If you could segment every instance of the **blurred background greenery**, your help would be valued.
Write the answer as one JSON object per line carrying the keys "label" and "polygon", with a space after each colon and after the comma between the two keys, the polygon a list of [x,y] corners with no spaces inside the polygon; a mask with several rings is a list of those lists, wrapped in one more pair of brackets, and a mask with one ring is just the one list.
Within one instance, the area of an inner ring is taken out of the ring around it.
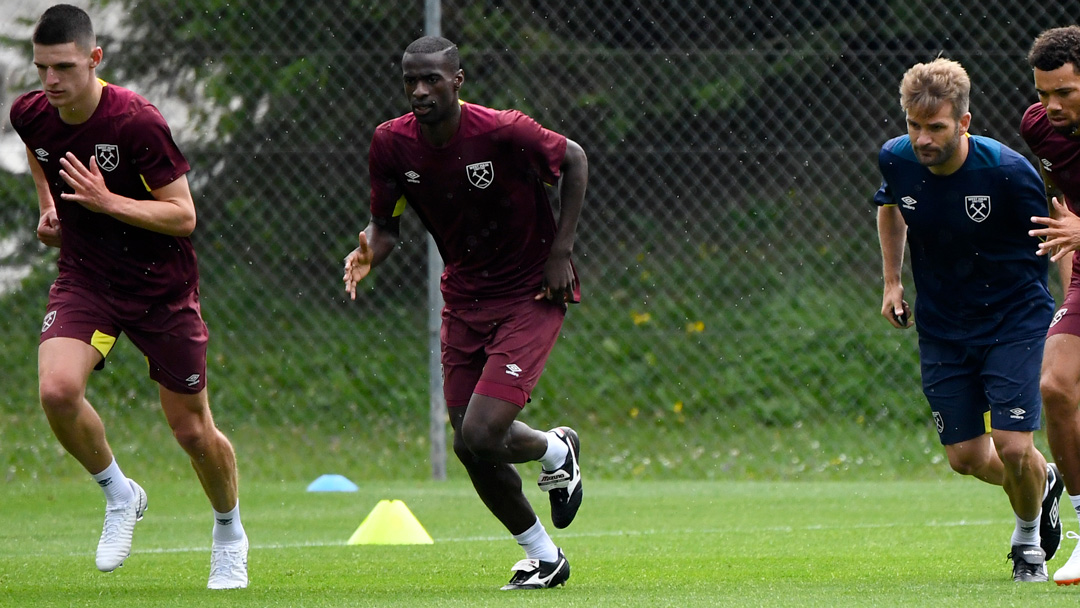
{"label": "blurred background greenery", "polygon": [[[522,420],[540,428],[569,423],[581,432],[587,474],[610,478],[775,479],[936,476],[949,474],[920,391],[915,333],[894,331],[879,317],[881,282],[872,200],[878,147],[904,129],[896,87],[906,67],[941,54],[963,62],[973,77],[973,132],[992,136],[1026,154],[1017,132],[1020,115],[1035,99],[1024,55],[1038,31],[1075,21],[1063,5],[1010,1],[958,2],[707,2],[454,1],[442,2],[442,31],[461,46],[466,81],[462,98],[489,106],[517,108],[583,144],[592,174],[575,257],[585,298],[575,307]],[[405,112],[398,64],[403,47],[424,32],[423,3],[160,1],[86,1],[106,54],[99,75],[143,94],[162,109],[190,161],[200,223],[194,238],[200,257],[204,313],[211,330],[209,379],[215,418],[236,444],[244,476],[297,481],[334,471],[358,479],[429,477],[425,238],[418,222],[408,214],[399,251],[370,277],[354,303],[340,289],[341,261],[368,219],[366,151],[374,127]],[[0,365],[5,372],[0,408],[0,454],[5,481],[84,474],[54,441],[36,400],[36,341],[55,256],[35,242],[36,206],[21,144],[6,123],[0,131]],[[124,340],[89,387],[118,454],[179,475],[191,474],[165,423],[139,353]],[[12,19],[1,29],[4,111],[17,93],[38,87],[30,61],[29,30],[47,1],[2,0]]]}

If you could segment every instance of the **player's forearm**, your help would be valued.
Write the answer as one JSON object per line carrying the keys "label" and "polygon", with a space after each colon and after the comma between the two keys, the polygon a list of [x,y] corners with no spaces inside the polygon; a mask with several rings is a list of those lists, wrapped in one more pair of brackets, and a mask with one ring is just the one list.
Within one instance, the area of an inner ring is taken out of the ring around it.
{"label": "player's forearm", "polygon": [[132,199],[112,194],[102,207],[101,211],[108,214],[122,222],[151,231],[171,236],[184,237],[190,236],[195,228],[197,220],[193,205],[189,205],[186,201],[149,199],[145,200]]}
{"label": "player's forearm", "polygon": [[587,158],[582,148],[573,141],[568,140],[566,157],[561,168],[562,176],[560,183],[560,200],[561,204],[557,231],[552,247],[552,254],[569,256],[573,250],[578,222],[584,202],[588,178],[588,165]]}
{"label": "player's forearm", "polygon": [[375,268],[388,258],[396,246],[398,235],[394,230],[382,227],[374,223],[370,223],[365,229],[372,254],[371,267]]}
{"label": "player's forearm", "polygon": [[1073,255],[1068,255],[1056,262],[1063,292],[1067,292],[1070,284],[1072,272],[1073,259]]}
{"label": "player's forearm", "polygon": [[43,192],[39,186],[38,193],[39,217],[42,217],[51,212],[55,212],[55,204],[50,193],[49,192],[47,186]]}
{"label": "player's forearm", "polygon": [[1052,201],[1056,196],[1059,201],[1064,201],[1064,195],[1061,193],[1050,179],[1044,168],[1040,166],[1040,174],[1043,181],[1049,216],[1057,218],[1060,214],[1057,213]]}
{"label": "player's forearm", "polygon": [[882,257],[882,265],[883,279],[886,286],[897,285],[901,283],[901,274],[906,236],[906,227],[898,210],[894,207],[880,207],[878,213],[878,231]]}
{"label": "player's forearm", "polygon": [[34,182],[38,199],[39,211],[39,216],[44,216],[51,211],[55,211],[55,202],[52,196],[48,181],[39,163],[34,155],[27,149],[26,151],[28,162]]}

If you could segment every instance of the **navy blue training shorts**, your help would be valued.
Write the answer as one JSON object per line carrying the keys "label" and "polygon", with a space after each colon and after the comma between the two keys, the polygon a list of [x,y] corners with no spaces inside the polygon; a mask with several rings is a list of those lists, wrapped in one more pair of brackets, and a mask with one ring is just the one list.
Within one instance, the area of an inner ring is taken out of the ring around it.
{"label": "navy blue training shorts", "polygon": [[1040,429],[1041,414],[1040,377],[1043,354],[1044,338],[1040,336],[1032,339],[989,345],[969,346],[919,338],[923,391],[930,405],[941,443],[947,445],[973,439],[994,429],[1011,431],[1030,432]]}

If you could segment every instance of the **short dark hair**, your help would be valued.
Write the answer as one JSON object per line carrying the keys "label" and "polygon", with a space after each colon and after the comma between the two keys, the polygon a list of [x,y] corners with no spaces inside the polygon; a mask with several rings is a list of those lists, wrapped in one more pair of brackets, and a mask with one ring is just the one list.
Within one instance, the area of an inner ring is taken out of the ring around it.
{"label": "short dark hair", "polygon": [[1065,27],[1054,28],[1042,32],[1035,40],[1028,55],[1029,67],[1043,71],[1050,71],[1058,69],[1067,63],[1071,63],[1074,70],[1080,73],[1080,27],[1073,25]]}
{"label": "short dark hair", "polygon": [[431,36],[424,36],[412,42],[404,51],[405,54],[421,54],[444,53],[445,57],[451,64],[452,69],[456,71],[460,68],[460,56],[458,48],[455,43],[443,37]]}
{"label": "short dark hair", "polygon": [[90,17],[83,9],[67,4],[57,4],[46,10],[39,19],[32,37],[32,43],[46,45],[65,44],[73,41],[80,49],[88,51],[92,50],[96,44],[95,34]]}

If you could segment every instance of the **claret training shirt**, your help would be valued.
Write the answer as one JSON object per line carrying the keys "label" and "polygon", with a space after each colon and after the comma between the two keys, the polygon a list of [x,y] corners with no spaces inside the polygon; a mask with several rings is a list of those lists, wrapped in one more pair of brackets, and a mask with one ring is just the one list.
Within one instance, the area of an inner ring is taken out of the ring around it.
{"label": "claret training shirt", "polygon": [[44,171],[60,221],[61,235],[58,278],[121,295],[152,299],[180,297],[194,289],[198,282],[197,260],[189,238],[171,236],[130,225],[103,213],[93,212],[76,202],[63,199],[60,194],[74,191],[61,177],[59,160],[69,151],[88,168],[91,157],[95,157],[108,189],[113,193],[137,200],[152,200],[151,190],[165,186],[187,173],[190,166],[174,142],[169,128],[159,111],[142,97],[125,88],[105,83],[99,104],[92,116],[84,123],[72,125],[63,122],[42,91],[28,92],[15,100],[10,113],[11,123]]}
{"label": "claret training shirt", "polygon": [[1066,202],[1073,213],[1078,213],[1080,202],[1080,137],[1063,135],[1054,130],[1047,119],[1045,110],[1039,102],[1027,108],[1021,122],[1021,135],[1033,153],[1038,156],[1045,176],[1065,195]]}
{"label": "claret training shirt", "polygon": [[1028,235],[1029,230],[1037,227],[1029,218],[1047,213],[1042,179],[1026,159],[990,137],[969,136],[969,153],[962,167],[948,176],[938,176],[918,162],[907,134],[884,143],[879,155],[879,167],[884,181],[873,199],[878,206],[898,205],[906,223],[912,268],[917,293],[915,315],[919,335],[934,339],[972,345],[982,345],[1044,336],[1052,317],[1054,303],[1047,286],[1047,258],[1036,255],[1039,239]]}
{"label": "claret training shirt", "polygon": [[[1021,121],[1021,135],[1031,150],[1038,158],[1044,175],[1061,193],[1063,201],[1074,214],[1080,214],[1080,137],[1065,135],[1057,132],[1048,121],[1045,110],[1041,103],[1035,103],[1026,110]],[[1077,261],[1080,256],[1080,251],[1075,251],[1071,258],[1073,266],[1079,268]]]}
{"label": "claret training shirt", "polygon": [[390,218],[401,214],[406,205],[412,206],[435,241],[445,264],[441,288],[447,305],[468,305],[483,301],[522,299],[540,292],[545,267],[557,226],[544,184],[557,184],[566,150],[566,137],[544,128],[520,111],[502,111],[462,102],[460,127],[451,140],[441,148],[430,145],[420,133],[420,125],[411,113],[379,125],[373,136],[369,154],[372,218]]}

